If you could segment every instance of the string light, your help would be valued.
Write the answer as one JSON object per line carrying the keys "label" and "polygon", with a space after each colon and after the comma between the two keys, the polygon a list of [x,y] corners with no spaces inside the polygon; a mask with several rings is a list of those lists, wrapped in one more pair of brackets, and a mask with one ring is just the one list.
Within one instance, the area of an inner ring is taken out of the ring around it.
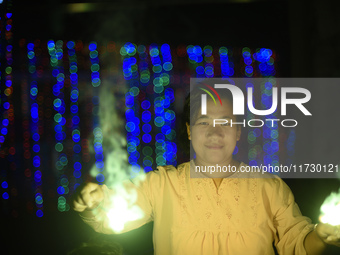
{"label": "string light", "polygon": [[13,38],[12,31],[12,13],[7,12],[5,15],[5,36],[6,40],[5,49],[5,54],[6,58],[4,70],[4,76],[0,73],[1,77],[5,77],[5,84],[3,92],[4,96],[1,96],[0,100],[3,114],[0,133],[0,148],[2,148],[2,144],[4,143],[6,135],[8,134],[8,130],[9,126],[14,119],[13,106],[11,102],[10,98],[13,92],[12,81],[12,72],[13,58],[12,51],[13,47],[12,42]]}
{"label": "string light", "polygon": [[144,171],[147,172],[151,171],[154,163],[153,156],[154,152],[150,144],[152,140],[152,134],[153,128],[151,124],[151,117],[150,110],[151,106],[150,99],[153,96],[154,92],[153,90],[149,89],[149,93],[145,92],[146,88],[151,88],[150,81],[150,72],[148,64],[148,53],[144,45],[139,45],[137,49],[138,54],[140,59],[139,66],[140,79],[139,80],[140,84],[140,88],[143,89],[141,92],[143,96],[141,104],[142,111],[141,116],[142,114],[142,121],[143,123],[141,133],[142,131],[142,136],[141,134],[143,145],[144,145],[142,150],[143,158],[142,160],[143,164]]}
{"label": "string light", "polygon": [[[248,127],[247,142],[248,140],[248,159],[249,165],[254,166],[259,165],[259,161],[258,157],[259,153],[259,148],[256,144],[259,137],[259,130],[258,128]],[[253,62],[250,49],[248,47],[244,47],[242,50],[242,54],[244,67],[244,75],[247,77],[253,77],[254,73],[253,72],[253,65],[252,67]],[[254,119],[254,114],[249,111],[249,108],[246,115],[247,123],[250,119]],[[252,88],[254,92],[254,85],[251,81],[246,84],[246,89],[251,88]]]}
{"label": "string light", "polygon": [[212,54],[213,52],[213,48],[210,46],[208,45],[203,48],[203,49],[205,65],[204,72],[206,77],[210,78],[214,77],[214,63],[213,65],[214,60],[214,56]]}
{"label": "string light", "polygon": [[[81,145],[80,143],[81,139],[81,135],[79,125],[80,121],[78,105],[79,94],[78,83],[78,77],[77,70],[78,72],[77,60],[77,56],[75,50],[75,42],[70,40],[67,44],[69,60],[69,73],[70,73],[69,77],[71,85],[70,100],[70,110],[71,116],[70,123],[72,123],[71,128],[72,132],[73,150],[73,175],[75,179],[74,189],[82,183],[81,174],[81,170],[82,166],[81,161]],[[62,193],[68,194],[69,190],[69,181],[66,177],[62,181],[62,186],[59,187]]]}
{"label": "string light", "polygon": [[30,75],[30,118],[30,126],[32,142],[32,157],[34,176],[35,197],[36,211],[36,217],[43,217],[43,208],[42,183],[42,173],[40,170],[41,164],[40,153],[40,145],[39,122],[39,107],[37,99],[39,91],[38,90],[37,80],[36,65],[36,58],[34,48],[35,48],[33,43],[28,43],[27,46],[28,68]]}
{"label": "string light", "polygon": [[220,61],[221,69],[221,75],[223,78],[233,76],[234,74],[234,66],[230,56],[231,55],[230,52],[227,47],[220,47],[219,50]]}
{"label": "string light", "polygon": [[[138,148],[140,148],[140,121],[138,117],[139,109],[139,105],[136,97],[137,97],[140,91],[138,87],[139,81],[138,68],[137,64],[137,60],[135,56],[137,51],[136,45],[131,43],[127,43],[120,49],[120,53],[123,58],[123,73],[124,77],[128,84],[129,90],[125,96],[125,103],[127,108],[125,114],[126,119],[126,123],[125,128],[127,132],[127,150],[129,155],[128,160],[134,170],[135,171],[139,171],[140,167],[138,163],[140,157],[140,153],[138,152]],[[149,111],[145,110],[142,115],[142,119],[148,122],[151,120],[151,114]]]}
{"label": "string light", "polygon": [[[170,47],[168,44],[164,44],[160,47],[162,58],[162,71],[160,75],[160,81],[165,89],[161,96],[161,101],[160,103],[163,110],[160,115],[164,121],[164,125],[160,127],[160,132],[164,135],[165,147],[165,151],[163,155],[166,160],[166,164],[176,165],[177,153],[177,145],[173,142],[176,136],[175,127],[175,123],[176,117],[175,112],[171,109],[171,105],[174,101],[174,93],[173,89],[169,86],[172,79],[172,71],[173,67]],[[156,113],[156,107],[155,110]]]}
{"label": "string light", "polygon": [[102,131],[100,127],[99,118],[98,113],[99,115],[99,102],[98,89],[95,89],[100,86],[101,82],[99,72],[100,68],[99,64],[99,60],[97,46],[97,42],[91,42],[89,45],[89,53],[91,64],[91,82],[94,89],[93,104],[93,123],[94,147],[96,163],[95,164],[98,171],[96,176],[96,180],[100,183],[104,183],[105,177],[102,173],[104,169],[104,157],[102,144],[103,140],[103,135]]}
{"label": "string light", "polygon": [[[276,87],[276,83],[274,79],[270,79],[271,75],[275,74],[273,58],[271,57],[272,53],[271,49],[261,48],[256,51],[253,55],[255,60],[259,63],[258,68],[261,76],[270,78],[261,84],[261,104],[264,109],[269,109],[272,105],[272,91],[273,87]],[[264,153],[263,158],[263,164],[269,164],[275,166],[279,166],[279,131],[277,122],[273,123],[274,124],[267,123],[263,127],[263,149]],[[266,118],[272,119],[276,119],[276,113],[272,113]]]}
{"label": "string light", "polygon": [[[8,1],[6,6],[4,7],[5,11],[4,20],[1,19],[1,26],[4,30],[1,29],[1,38],[5,38],[1,42],[0,48],[4,50],[5,56],[5,60],[0,63],[1,67],[0,80],[1,85],[0,98],[0,104],[2,115],[2,121],[0,124],[0,141],[1,157],[6,159],[6,167],[8,167],[10,174],[15,175],[16,173],[16,150],[12,145],[16,144],[16,135],[14,129],[14,107],[12,101],[13,88],[12,83],[13,79],[12,75],[13,57],[13,51],[12,14],[12,1]],[[11,193],[8,192],[8,176],[6,171],[2,169],[0,183],[6,188],[1,197],[4,201],[5,209],[8,204],[8,201],[11,197],[11,203],[14,204],[18,203],[16,196],[17,194],[17,190],[14,185],[15,181],[12,184]],[[13,209],[12,212],[12,216],[17,217],[18,215],[17,210]],[[8,147],[3,146],[6,139],[8,142]]]}
{"label": "string light", "polygon": [[[160,57],[160,53],[157,44],[152,44],[149,48],[149,54],[151,59],[153,74],[153,85],[154,85],[153,89],[156,94],[154,100],[154,121],[153,121],[156,130],[160,130],[165,124],[164,116],[164,112],[163,97],[162,96],[164,91],[163,80],[161,74],[163,69],[162,64]],[[166,152],[166,144],[164,140],[165,138],[164,133],[155,131],[157,132],[155,139],[155,143],[156,149],[155,147],[156,165],[166,165],[166,160],[165,156]]]}
{"label": "string light", "polygon": [[52,68],[52,74],[56,79],[56,83],[53,87],[53,93],[55,97],[53,104],[54,109],[56,112],[54,116],[54,122],[55,138],[56,142],[55,146],[55,150],[58,156],[55,164],[58,174],[58,181],[59,185],[57,191],[60,196],[58,198],[58,210],[61,212],[68,211],[70,207],[65,198],[63,194],[59,194],[61,193],[59,187],[63,185],[64,179],[68,177],[64,173],[64,169],[68,164],[68,159],[67,155],[64,151],[64,145],[63,143],[66,137],[65,127],[66,121],[65,117],[63,116],[65,113],[66,107],[64,99],[64,88],[65,76],[63,66],[63,41],[60,40],[55,43],[54,41],[50,40],[48,43],[48,48],[50,56],[50,64]]}

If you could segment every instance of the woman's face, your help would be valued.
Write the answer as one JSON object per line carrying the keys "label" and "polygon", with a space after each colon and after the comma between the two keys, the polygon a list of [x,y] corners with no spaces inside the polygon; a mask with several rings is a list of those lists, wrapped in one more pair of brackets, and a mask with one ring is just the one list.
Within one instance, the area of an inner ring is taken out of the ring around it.
{"label": "woman's face", "polygon": [[[201,115],[200,110],[196,119],[195,117],[191,127],[187,124],[187,130],[189,138],[196,153],[196,165],[227,165],[232,164],[232,154],[235,148],[237,141],[240,139],[241,131],[240,125],[230,125],[230,120],[236,123],[236,118],[233,116],[232,105],[230,101],[226,99],[222,99],[222,106],[218,103],[215,105],[213,101],[208,100],[207,105],[207,115]],[[228,120],[228,124],[217,124],[213,127],[213,119],[224,119]]]}

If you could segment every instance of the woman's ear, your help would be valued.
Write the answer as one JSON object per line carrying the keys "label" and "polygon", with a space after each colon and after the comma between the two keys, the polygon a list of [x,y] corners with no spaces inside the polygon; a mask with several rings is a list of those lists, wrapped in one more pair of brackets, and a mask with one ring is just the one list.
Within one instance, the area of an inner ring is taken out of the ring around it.
{"label": "woman's ear", "polygon": [[186,122],[187,133],[188,135],[188,139],[191,140],[191,134],[190,129],[190,125]]}

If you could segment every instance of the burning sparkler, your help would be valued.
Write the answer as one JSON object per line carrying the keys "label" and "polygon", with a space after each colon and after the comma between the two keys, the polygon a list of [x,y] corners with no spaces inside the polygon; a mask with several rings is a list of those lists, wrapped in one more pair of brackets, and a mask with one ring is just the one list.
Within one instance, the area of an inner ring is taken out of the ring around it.
{"label": "burning sparkler", "polygon": [[340,188],[338,193],[332,192],[325,200],[320,209],[321,213],[320,217],[319,218],[320,222],[325,223],[327,223],[334,226],[339,225],[340,225]]}
{"label": "burning sparkler", "polygon": [[[106,86],[104,82],[100,94],[100,108],[99,112],[100,122],[100,128],[102,133],[103,149],[105,154],[104,158],[105,160],[103,173],[105,177],[105,183],[113,192],[109,199],[112,206],[111,208],[105,208],[107,211],[106,215],[109,221],[109,225],[115,233],[122,232],[127,222],[138,220],[144,216],[144,212],[136,205],[137,197],[137,193],[135,189],[127,190],[123,184],[124,180],[134,178],[134,183],[139,184],[137,183],[145,179],[145,174],[142,168],[128,165],[128,155],[125,147],[127,143],[125,136],[121,131],[122,130],[123,122],[116,110],[114,93],[112,91],[112,86]],[[89,173],[95,178],[100,171],[95,164]]]}

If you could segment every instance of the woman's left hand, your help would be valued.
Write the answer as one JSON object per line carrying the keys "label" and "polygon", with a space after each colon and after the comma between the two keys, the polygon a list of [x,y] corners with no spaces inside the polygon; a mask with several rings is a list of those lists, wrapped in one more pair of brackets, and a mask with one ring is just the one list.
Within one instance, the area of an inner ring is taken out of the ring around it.
{"label": "woman's left hand", "polygon": [[318,225],[317,223],[315,230],[320,239],[322,239],[324,243],[331,245],[334,245],[340,247],[340,225],[335,226],[328,224],[323,223],[319,223]]}

